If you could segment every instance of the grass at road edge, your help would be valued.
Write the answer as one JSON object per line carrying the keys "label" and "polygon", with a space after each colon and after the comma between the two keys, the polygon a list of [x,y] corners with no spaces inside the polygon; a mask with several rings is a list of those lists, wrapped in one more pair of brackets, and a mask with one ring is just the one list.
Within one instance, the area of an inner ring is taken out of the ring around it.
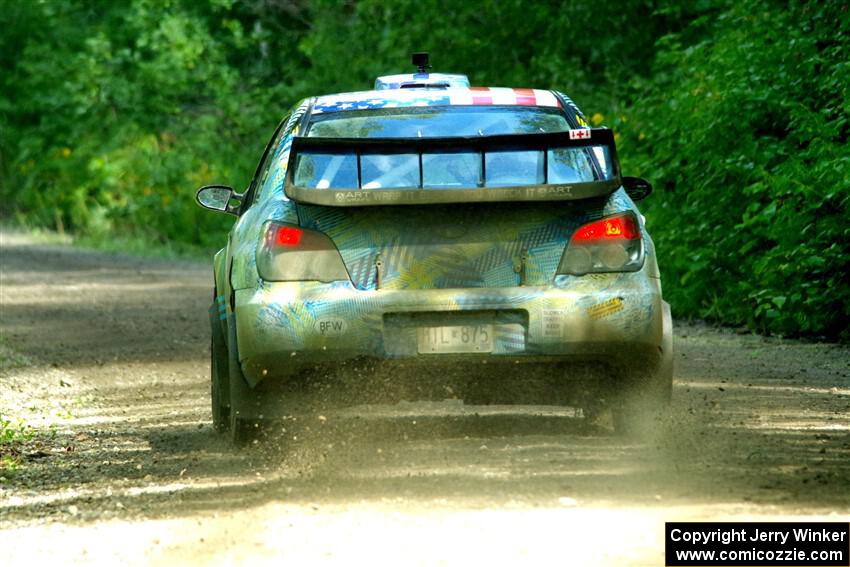
{"label": "grass at road edge", "polygon": [[[16,235],[38,244],[57,245],[70,245],[81,248],[152,258],[195,260],[209,260],[217,251],[181,243],[159,241],[141,236],[121,235],[76,235],[69,233],[60,233],[52,230],[6,219],[0,223],[0,243],[5,243],[10,235]],[[222,241],[226,238],[223,232]]]}
{"label": "grass at road edge", "polygon": [[[25,464],[28,456],[41,455],[49,442],[53,441],[56,437],[57,431],[56,425],[52,424],[44,430],[33,426],[13,408],[0,407],[0,485],[7,483]],[[10,385],[6,383],[12,370],[33,366],[33,360],[22,354],[17,352],[6,344],[4,337],[0,336],[0,387],[5,391]]]}

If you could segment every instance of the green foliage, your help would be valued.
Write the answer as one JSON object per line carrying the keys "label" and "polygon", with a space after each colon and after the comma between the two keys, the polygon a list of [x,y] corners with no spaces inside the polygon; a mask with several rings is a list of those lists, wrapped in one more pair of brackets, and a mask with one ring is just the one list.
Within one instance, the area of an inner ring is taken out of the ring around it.
{"label": "green foliage", "polygon": [[22,463],[22,448],[36,436],[36,431],[22,419],[9,419],[0,414],[0,481],[5,480],[10,476],[16,473]]}
{"label": "green foliage", "polygon": [[[0,137],[0,197],[12,201],[28,222],[105,239],[116,233],[162,243],[175,240],[213,247],[228,223],[223,217],[204,213],[193,201],[193,189],[207,182],[227,180],[245,184],[268,135],[294,97],[282,83],[267,89],[259,82],[273,75],[277,83],[286,76],[251,64],[244,70],[228,63],[244,49],[246,35],[239,18],[244,14],[222,2],[208,4],[162,0],[138,0],[104,3],[92,0],[72,2],[4,2],[0,14],[1,42],[4,69],[0,99],[3,133]],[[258,72],[248,81],[241,71]],[[277,48],[288,39],[280,35]]]}
{"label": "green foliage", "polygon": [[749,326],[762,332],[823,334],[847,339],[850,316],[850,229],[846,221],[850,204],[850,24],[846,3],[836,2],[788,6],[764,0],[747,3],[730,2],[717,17],[698,19],[685,32],[661,38],[652,79],[630,107],[621,150],[627,170],[655,179],[658,189],[646,209],[666,278],[665,292],[675,312]]}
{"label": "green foliage", "polygon": [[231,221],[194,205],[194,188],[211,181],[245,187],[266,141],[287,108],[304,95],[369,88],[376,75],[409,70],[409,52],[428,49],[437,70],[469,74],[476,84],[554,88],[567,92],[598,124],[603,122],[617,131],[625,172],[647,176],[657,189],[644,206],[658,247],[667,295],[677,316],[703,317],[780,334],[822,334],[847,339],[850,291],[842,279],[848,271],[848,114],[850,17],[846,0],[806,3],[644,0],[609,2],[530,3],[519,0],[483,0],[462,3],[445,0],[218,0],[207,2],[184,0],[0,0],[0,194],[6,211],[34,225],[72,232],[92,240],[215,247]]}
{"label": "green foliage", "polygon": [[54,440],[57,434],[55,424],[46,430],[39,430],[29,425],[25,419],[5,417],[0,412],[0,483],[10,479],[20,468],[26,460],[26,456],[31,450],[39,451],[45,448],[45,444]]}
{"label": "green foliage", "polygon": [[28,442],[32,440],[36,434],[35,429],[30,426],[22,419],[5,418],[0,413],[0,445],[4,448]]}
{"label": "green foliage", "polygon": [[300,45],[310,61],[310,79],[323,93],[364,89],[379,75],[410,70],[409,54],[415,51],[430,51],[434,65],[439,71],[465,73],[478,85],[564,89],[575,100],[594,106],[610,105],[616,96],[615,86],[637,73],[646,73],[651,57],[638,57],[634,54],[652,54],[655,37],[667,27],[667,17],[654,12],[650,2],[643,1],[595,2],[584,0],[547,5],[519,0],[482,0],[474,2],[455,2],[447,0],[363,0],[346,4],[341,10],[340,3],[332,0],[318,0],[315,4],[313,28]]}

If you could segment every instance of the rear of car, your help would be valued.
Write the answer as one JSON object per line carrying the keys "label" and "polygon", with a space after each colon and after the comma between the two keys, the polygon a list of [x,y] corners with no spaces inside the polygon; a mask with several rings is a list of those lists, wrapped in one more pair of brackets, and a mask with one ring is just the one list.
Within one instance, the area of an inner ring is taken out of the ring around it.
{"label": "rear of car", "polygon": [[448,392],[474,402],[544,401],[582,405],[588,414],[612,403],[623,425],[630,415],[621,401],[636,390],[662,402],[670,393],[670,312],[663,300],[653,246],[636,206],[623,187],[611,131],[587,128],[571,101],[557,93],[527,89],[451,89],[354,93],[310,100],[299,107],[301,115],[278,135],[268,169],[258,184],[253,202],[233,228],[227,255],[216,264],[232,290],[230,300],[220,293],[217,309],[231,338],[230,381],[245,381],[227,403],[246,422],[292,412],[292,406],[261,393],[270,389],[291,389],[308,375],[324,375],[343,364],[369,362],[388,366],[414,363],[439,396]]}

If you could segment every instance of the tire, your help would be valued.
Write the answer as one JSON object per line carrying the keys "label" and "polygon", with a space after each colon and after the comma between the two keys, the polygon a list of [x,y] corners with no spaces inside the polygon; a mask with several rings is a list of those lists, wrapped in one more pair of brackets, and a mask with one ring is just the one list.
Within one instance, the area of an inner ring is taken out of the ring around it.
{"label": "tire", "polygon": [[623,436],[644,439],[652,435],[666,414],[669,407],[669,396],[663,391],[656,388],[645,388],[641,390],[629,392],[615,403],[612,409],[614,429],[617,434]]}
{"label": "tire", "polygon": [[659,356],[656,362],[648,368],[634,372],[621,390],[620,395],[613,407],[614,429],[620,435],[644,438],[650,436],[668,412],[672,396],[673,360],[672,321],[669,305],[665,302],[662,306],[663,333]]}
{"label": "tire", "polygon": [[230,411],[230,393],[228,359],[228,354],[220,322],[218,318],[218,311],[214,303],[210,310],[211,334],[211,345],[210,349],[211,355],[210,365],[211,383],[211,411],[214,430],[219,433],[227,432],[230,425],[229,417]]}
{"label": "tire", "polygon": [[230,401],[229,422],[229,430],[232,443],[237,446],[243,446],[255,440],[262,431],[262,416],[258,414],[260,403],[259,393],[250,386],[245,378],[239,363],[235,321],[232,313],[228,319],[228,342],[229,394]]}

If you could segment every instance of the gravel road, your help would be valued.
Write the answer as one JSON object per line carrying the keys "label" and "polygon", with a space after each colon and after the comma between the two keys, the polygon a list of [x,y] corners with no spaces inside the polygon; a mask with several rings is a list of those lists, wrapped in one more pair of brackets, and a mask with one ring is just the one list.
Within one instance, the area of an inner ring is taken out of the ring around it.
{"label": "gravel road", "polygon": [[0,470],[0,546],[6,564],[37,560],[49,564],[207,564],[298,565],[322,563],[415,565],[524,564],[663,565],[664,521],[850,519],[850,350],[846,346],[762,337],[679,322],[675,330],[676,369],[672,411],[650,440],[628,441],[602,430],[587,430],[571,408],[519,406],[466,406],[456,401],[364,406],[338,414],[307,417],[277,441],[236,450],[212,430],[208,404],[208,307],[212,293],[210,264],[113,255],[42,243],[5,231],[0,239],[0,415],[24,419],[41,433],[24,444],[18,470]]}

